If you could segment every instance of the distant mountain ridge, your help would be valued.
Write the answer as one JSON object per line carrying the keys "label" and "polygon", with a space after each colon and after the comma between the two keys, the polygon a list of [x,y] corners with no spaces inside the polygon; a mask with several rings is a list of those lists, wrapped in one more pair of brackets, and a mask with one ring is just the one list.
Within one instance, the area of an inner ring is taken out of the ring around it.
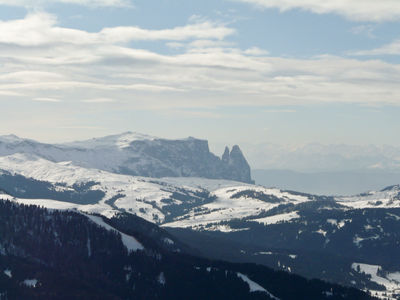
{"label": "distant mountain ridge", "polygon": [[60,144],[50,144],[42,143],[29,139],[23,139],[14,135],[0,136],[0,156],[12,155],[18,153],[35,155],[54,162],[64,162],[69,161],[76,165],[88,168],[94,168],[120,174],[160,178],[161,177],[200,177],[212,179],[222,179],[233,180],[248,183],[252,183],[250,167],[239,146],[235,145],[230,152],[227,147],[222,159],[209,151],[208,141],[190,137],[185,139],[169,140],[132,132],[126,132],[118,135],[114,135],[83,141]]}
{"label": "distant mountain ridge", "polygon": [[325,144],[313,143],[302,145],[292,146],[269,143],[253,144],[249,144],[243,143],[242,147],[246,152],[250,165],[255,169],[284,170],[288,170],[300,172],[325,172],[354,171],[358,170],[365,171],[374,171],[383,170],[400,172],[400,147],[386,145],[382,146],[374,145]]}

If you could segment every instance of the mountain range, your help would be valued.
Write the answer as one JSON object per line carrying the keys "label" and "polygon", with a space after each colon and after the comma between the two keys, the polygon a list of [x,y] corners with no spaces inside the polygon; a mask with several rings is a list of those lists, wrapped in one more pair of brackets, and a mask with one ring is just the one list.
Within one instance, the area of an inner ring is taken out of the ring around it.
{"label": "mountain range", "polygon": [[175,140],[163,139],[133,132],[127,132],[122,134],[93,139],[84,141],[60,144],[47,144],[28,139],[23,139],[13,135],[4,136],[0,137],[0,155],[3,156],[18,153],[34,154],[50,161],[57,162],[70,161],[76,165],[88,168],[94,168],[111,172],[136,176],[159,177],[201,177],[217,179],[227,179],[252,183],[250,168],[239,147],[235,145],[230,151],[227,147],[221,159],[210,152],[208,142],[190,137],[185,139]]}
{"label": "mountain range", "polygon": [[[127,151],[152,159],[168,149],[167,161],[184,148],[191,153],[207,153],[200,161],[208,161],[210,154],[207,147],[201,150],[195,148],[203,148],[205,143],[192,138],[177,141],[153,140],[146,136],[140,136],[141,146],[137,146],[131,134],[125,135],[115,136],[76,143],[57,145],[48,145],[20,139],[12,136],[2,137],[0,164],[0,198],[19,206],[34,205],[67,213],[75,212],[104,228],[117,232],[128,247],[150,249],[144,243],[148,242],[157,249],[161,248],[180,257],[167,259],[189,262],[190,269],[199,267],[209,273],[207,264],[223,260],[233,264],[216,268],[220,270],[232,270],[236,277],[251,279],[266,291],[261,298],[298,299],[286,294],[263,281],[263,272],[273,269],[303,276],[309,280],[317,278],[329,282],[366,291],[383,299],[396,299],[400,293],[400,269],[398,249],[400,237],[400,188],[397,184],[378,191],[351,196],[322,196],[249,184],[245,158],[238,147],[226,151],[217,161],[225,166],[242,166],[233,170],[223,179],[178,176],[166,177],[160,175],[156,177],[134,176],[122,168],[116,168],[124,159],[95,161],[103,151],[115,151],[113,155]],[[322,299],[337,296],[334,288],[318,292],[303,299]],[[245,272],[236,264],[253,263],[267,267],[252,274],[254,265]],[[15,243],[7,241],[8,246],[0,238],[0,244],[14,255]],[[351,297],[342,292],[343,299],[364,299],[365,294]],[[227,179],[245,174],[248,180],[233,181]],[[151,276],[152,280],[162,273],[158,266]],[[201,171],[197,165],[190,164],[193,173]],[[179,253],[198,259],[195,264],[191,259],[181,257]],[[136,149],[154,149],[149,156],[146,151],[141,152]],[[29,263],[40,261],[41,257],[33,256]],[[241,299],[253,299],[249,295],[243,296],[244,289]],[[29,235],[29,226],[21,231]],[[23,250],[31,256],[28,245]],[[60,152],[69,159],[63,161]],[[133,170],[138,165],[134,163],[130,166]],[[211,278],[220,278],[218,272]],[[89,162],[79,160],[88,157]],[[285,279],[278,284],[285,285]],[[96,163],[103,168],[95,168]]]}

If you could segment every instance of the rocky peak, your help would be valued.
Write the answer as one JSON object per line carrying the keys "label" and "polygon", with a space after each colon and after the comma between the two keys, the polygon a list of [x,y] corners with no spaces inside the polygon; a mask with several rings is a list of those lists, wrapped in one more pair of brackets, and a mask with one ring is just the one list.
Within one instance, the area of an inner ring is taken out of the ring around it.
{"label": "rocky peak", "polygon": [[196,139],[192,137],[174,140],[158,138],[134,132],[126,132],[122,134],[109,136],[83,141],[55,145],[36,142],[32,140],[20,139],[25,142],[14,143],[18,138],[14,136],[0,138],[0,156],[11,155],[18,153],[32,154],[53,162],[62,162],[69,161],[75,165],[103,170],[116,173],[138,176],[153,177],[201,177],[213,179],[225,179],[251,183],[250,168],[239,147],[235,145],[231,151],[226,146],[222,159],[210,152],[207,140]]}
{"label": "rocky peak", "polygon": [[230,152],[228,147],[226,145],[224,152],[222,156],[222,161],[228,163],[229,163],[230,157]]}
{"label": "rocky peak", "polygon": [[250,183],[255,183],[251,178],[251,172],[250,167],[241,150],[238,145],[233,145],[231,152],[227,146],[222,157],[222,161],[224,164],[224,171],[223,178],[235,180]]}
{"label": "rocky peak", "polygon": [[245,160],[244,156],[241,150],[238,145],[234,145],[232,148],[230,155],[231,159],[238,160]]}

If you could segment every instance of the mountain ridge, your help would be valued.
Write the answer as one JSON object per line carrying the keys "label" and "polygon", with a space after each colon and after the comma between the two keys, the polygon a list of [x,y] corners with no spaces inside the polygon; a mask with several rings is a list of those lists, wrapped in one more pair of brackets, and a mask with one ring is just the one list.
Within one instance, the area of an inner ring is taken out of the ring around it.
{"label": "mountain ridge", "polygon": [[[215,250],[211,249],[211,259],[225,259],[239,255],[238,262],[254,262],[312,278],[321,278],[346,285],[385,293],[384,287],[354,270],[353,265],[362,263],[363,271],[381,264],[391,276],[400,270],[400,265],[388,270],[388,260],[377,257],[375,249],[383,240],[382,251],[390,254],[395,248],[397,223],[400,218],[400,192],[397,186],[388,187],[376,192],[370,192],[355,196],[341,197],[320,196],[253,185],[234,181],[184,177],[160,178],[137,177],[112,173],[96,169],[88,169],[66,162],[56,163],[31,154],[16,154],[0,158],[0,188],[6,192],[3,197],[19,204],[31,204],[57,210],[78,211],[97,214],[110,218],[122,213],[143,218],[165,229],[191,229],[217,237],[225,236],[234,242],[245,241],[244,248],[233,245],[223,256],[216,256]],[[338,245],[344,245],[354,257],[335,257],[336,264],[331,263],[332,251],[336,252]],[[320,251],[326,259],[314,262],[314,268],[306,267],[314,257],[309,251]],[[197,250],[202,247],[213,247],[201,239],[199,245],[195,242],[187,246]],[[276,248],[286,249],[286,255],[273,255],[271,248],[274,244]],[[343,272],[352,273],[344,279],[339,276]],[[387,293],[397,293],[387,285]]]}
{"label": "mountain ridge", "polygon": [[98,169],[116,173],[138,176],[153,177],[201,177],[215,179],[226,179],[252,183],[250,167],[239,146],[235,145],[224,160],[210,152],[208,141],[191,137],[175,140],[159,138],[134,132],[125,132],[125,133],[87,140],[68,143],[56,144],[41,143],[30,139],[19,138],[14,135],[0,136],[0,156],[22,153],[34,154],[50,161],[57,162],[70,161],[79,166]]}

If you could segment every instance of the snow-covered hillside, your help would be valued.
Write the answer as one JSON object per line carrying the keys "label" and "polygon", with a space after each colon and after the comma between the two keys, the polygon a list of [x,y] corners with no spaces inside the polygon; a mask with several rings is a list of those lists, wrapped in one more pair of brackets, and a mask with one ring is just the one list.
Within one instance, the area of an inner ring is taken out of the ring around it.
{"label": "snow-covered hillside", "polygon": [[21,139],[14,135],[0,136],[0,157],[20,153],[38,156],[53,162],[60,162],[71,161],[76,165],[88,168],[94,168],[120,174],[151,177],[164,177],[168,176],[179,177],[198,177],[235,180],[243,182],[252,182],[250,168],[239,147],[235,146],[221,158],[210,152],[207,141],[193,138],[170,140],[158,138],[138,133],[126,132],[126,133],[77,142],[61,144],[46,144],[27,139]]}
{"label": "snow-covered hillside", "polygon": [[[0,157],[0,198],[12,200],[19,203],[40,205],[48,208],[64,210],[78,210],[84,213],[97,213],[110,218],[121,212],[136,215],[171,230],[178,228],[192,229],[218,235],[228,235],[232,240],[250,245],[243,253],[251,258],[269,257],[271,266],[287,271],[298,272],[305,276],[311,276],[328,280],[334,278],[341,284],[355,285],[360,288],[365,288],[374,282],[363,277],[354,280],[356,273],[346,261],[340,260],[339,266],[323,265],[330,260],[321,260],[311,272],[308,267],[307,255],[296,250],[324,252],[327,256],[342,250],[353,255],[352,262],[361,261],[373,265],[387,265],[386,257],[396,256],[400,221],[400,186],[391,186],[381,191],[346,197],[330,197],[313,195],[264,187],[235,181],[210,179],[195,177],[171,177],[155,178],[124,175],[93,168],[85,168],[72,161],[55,162],[32,153],[17,153]],[[285,255],[286,262],[282,263],[282,256],[266,255],[259,253],[280,253],[270,248],[286,249],[291,256]],[[342,274],[344,269],[349,275],[344,279],[336,278],[334,274]],[[101,147],[102,142],[93,142],[93,148]],[[391,273],[400,272],[400,264],[394,268]],[[378,257],[376,253],[387,253]],[[258,248],[252,253],[251,247]],[[354,260],[361,256],[364,260]]]}
{"label": "snow-covered hillside", "polygon": [[[17,174],[40,181],[51,182],[56,190],[73,189],[73,184],[92,182],[96,183],[90,188],[93,190],[102,190],[106,195],[97,203],[82,205],[51,199],[31,200],[19,200],[25,203],[39,204],[47,207],[56,208],[76,208],[86,212],[99,213],[109,217],[115,214],[119,209],[128,211],[153,222],[158,221],[162,222],[165,216],[161,210],[166,204],[161,201],[164,199],[169,199],[177,189],[173,186],[165,186],[162,182],[158,183],[153,179],[116,174],[94,169],[88,169],[76,166],[69,162],[65,162],[55,163],[33,155],[19,154],[8,156],[0,157],[0,169],[7,171],[13,174]],[[178,200],[171,200],[172,203],[179,204]]]}
{"label": "snow-covered hillside", "polygon": [[[0,174],[12,176],[20,175],[24,177],[52,184],[51,189],[57,192],[61,192],[74,190],[78,186],[90,184],[89,191],[100,191],[105,194],[100,200],[87,203],[66,203],[66,200],[52,199],[38,200],[28,199],[19,201],[41,204],[54,208],[76,208],[83,211],[100,213],[108,217],[119,211],[124,211],[140,216],[147,220],[173,227],[185,227],[200,228],[223,221],[246,218],[260,223],[269,224],[281,221],[289,221],[296,218],[295,211],[287,213],[280,213],[276,215],[268,215],[269,211],[283,205],[290,205],[294,206],[319,199],[317,196],[292,192],[226,180],[216,180],[201,178],[157,178],[139,177],[117,174],[101,170],[80,167],[71,162],[62,162],[56,163],[31,154],[16,154],[0,157]],[[356,208],[393,208],[400,207],[400,186],[393,186],[378,192],[372,192],[356,196],[335,198],[336,203],[345,209]],[[28,193],[24,198],[32,198]]]}
{"label": "snow-covered hillside", "polygon": [[342,197],[337,197],[337,201],[343,205],[352,208],[388,208],[393,208],[400,207],[400,185],[394,185],[386,188],[380,191],[373,191],[366,193],[354,196]]}
{"label": "snow-covered hillside", "polygon": [[108,136],[100,138],[94,138],[89,140],[72,142],[68,143],[60,144],[61,147],[66,147],[66,146],[86,149],[107,148],[114,147],[122,149],[129,147],[132,142],[137,141],[145,141],[143,140],[153,141],[160,138],[140,133],[134,132],[126,132],[121,134]]}
{"label": "snow-covered hillside", "polygon": [[178,218],[178,220],[173,222],[164,224],[164,226],[173,227],[187,227],[203,229],[209,225],[235,219],[248,218],[258,222],[257,216],[281,205],[290,204],[297,204],[309,201],[313,199],[303,196],[296,195],[288,192],[283,192],[277,189],[272,188],[270,189],[259,186],[231,186],[212,190],[212,194],[217,198],[211,203],[207,203],[192,210],[188,213]]}
{"label": "snow-covered hillside", "polygon": [[117,174],[95,169],[88,169],[76,166],[70,162],[55,163],[34,155],[22,154],[16,154],[8,156],[0,157],[0,170],[7,173],[50,183],[53,189],[60,192],[71,189],[76,185],[91,183],[90,189],[104,192],[104,197],[96,203],[84,204],[68,203],[51,199],[24,199],[17,200],[26,203],[39,204],[53,208],[76,208],[83,211],[100,213],[106,216],[110,216],[121,210],[134,214],[156,223],[165,223],[166,218],[171,215],[169,208],[174,207],[175,212],[181,212],[168,221],[170,226],[183,226],[207,224],[238,218],[256,216],[282,204],[295,203],[313,200],[307,197],[253,185],[248,185],[238,182],[223,180],[213,180],[201,178],[168,178],[158,179]]}

